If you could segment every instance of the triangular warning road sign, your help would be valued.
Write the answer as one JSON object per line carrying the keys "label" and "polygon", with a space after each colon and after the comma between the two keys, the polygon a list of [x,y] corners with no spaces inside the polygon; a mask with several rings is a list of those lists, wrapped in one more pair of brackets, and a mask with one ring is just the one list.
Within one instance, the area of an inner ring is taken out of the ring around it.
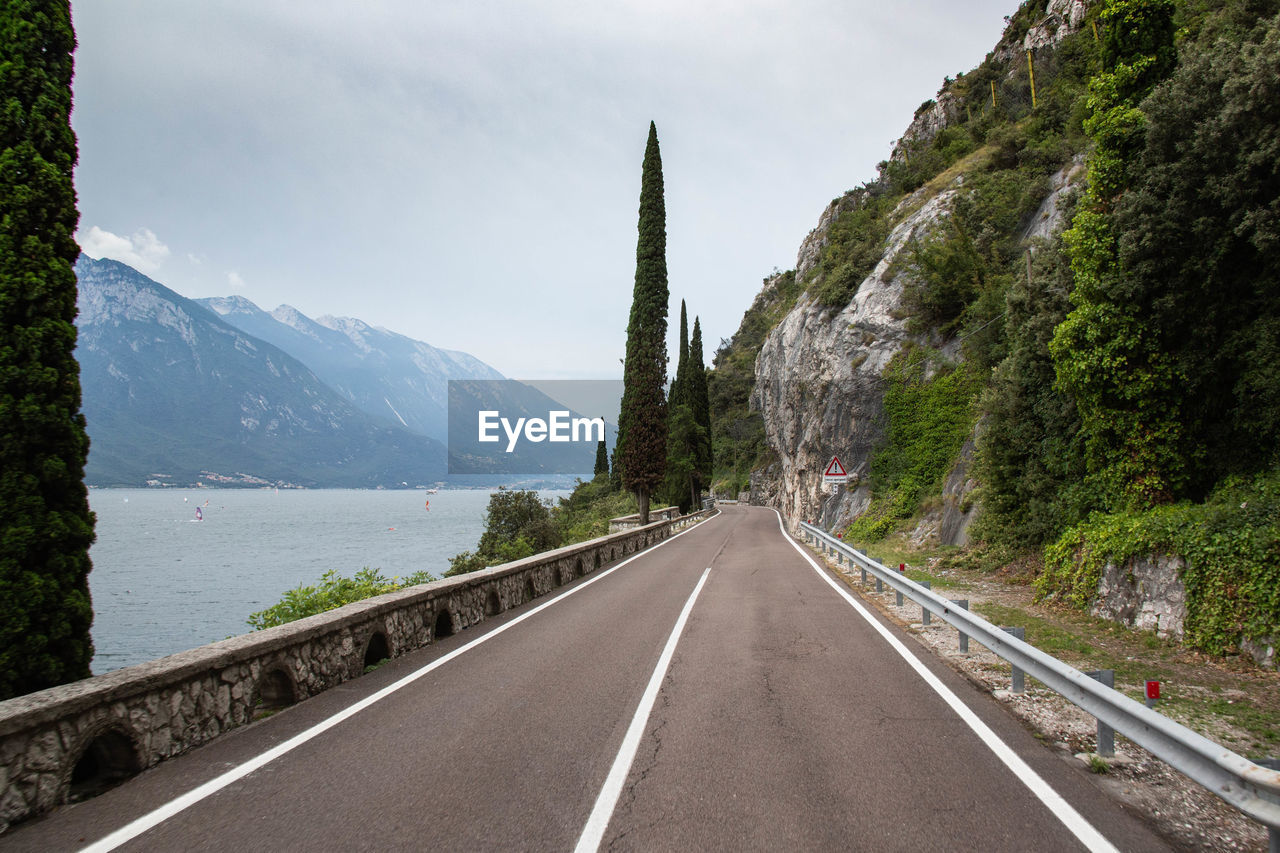
{"label": "triangular warning road sign", "polygon": [[824,476],[829,477],[847,477],[847,473],[837,456],[834,456],[824,472]]}

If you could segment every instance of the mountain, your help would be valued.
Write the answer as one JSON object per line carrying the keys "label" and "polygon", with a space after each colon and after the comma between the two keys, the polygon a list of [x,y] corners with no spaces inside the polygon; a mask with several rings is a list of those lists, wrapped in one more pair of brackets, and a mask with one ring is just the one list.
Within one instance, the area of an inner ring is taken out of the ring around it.
{"label": "mountain", "polygon": [[315,372],[319,378],[365,413],[399,425],[409,430],[441,440],[447,440],[448,418],[448,379],[502,380],[502,374],[467,353],[444,350],[353,318],[324,316],[314,320],[285,304],[268,313],[241,296],[206,298],[196,301],[219,315],[225,322],[292,355]]}
{"label": "mountain", "polygon": [[[515,476],[589,475],[594,465],[595,443],[565,444],[518,442],[513,452],[506,452],[507,440],[487,444],[478,441],[477,416],[480,411],[498,411],[514,425],[519,419],[547,419],[551,411],[567,409],[538,388],[505,377],[478,359],[463,352],[444,350],[353,318],[324,316],[314,320],[285,304],[268,313],[241,296],[196,299],[233,326],[292,355],[316,373],[318,377],[363,412],[391,424],[447,442],[449,449],[449,469],[452,474]],[[610,386],[609,382],[565,381],[545,385]],[[613,390],[615,400],[621,397],[620,385]],[[612,442],[613,426],[608,427],[608,440]]]}
{"label": "mountain", "polygon": [[288,353],[227,323],[215,312],[170,290],[124,264],[81,256],[76,266],[79,283],[78,349],[85,414],[91,442],[86,478],[91,485],[141,485],[151,481],[183,485],[197,482],[345,487],[366,487],[429,484],[445,477],[447,452],[441,442],[371,417],[323,382],[314,372]]}

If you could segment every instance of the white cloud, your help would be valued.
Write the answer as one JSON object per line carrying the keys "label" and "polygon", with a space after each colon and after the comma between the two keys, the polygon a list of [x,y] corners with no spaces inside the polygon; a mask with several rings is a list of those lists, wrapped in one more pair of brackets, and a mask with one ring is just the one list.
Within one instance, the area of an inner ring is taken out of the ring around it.
{"label": "white cloud", "polygon": [[240,274],[236,271],[230,271],[227,275],[228,284],[233,292],[240,292],[246,290],[246,283]]}
{"label": "white cloud", "polygon": [[171,251],[150,229],[141,228],[131,237],[120,236],[94,225],[85,233],[78,235],[78,241],[84,253],[96,259],[108,258],[122,262],[147,275],[156,274]]}

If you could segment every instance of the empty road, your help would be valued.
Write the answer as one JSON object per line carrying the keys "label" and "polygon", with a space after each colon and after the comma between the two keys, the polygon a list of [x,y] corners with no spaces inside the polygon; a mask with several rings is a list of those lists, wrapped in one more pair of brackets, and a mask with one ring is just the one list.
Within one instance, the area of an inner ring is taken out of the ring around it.
{"label": "empty road", "polygon": [[1155,835],[1101,792],[1083,767],[1042,746],[1001,708],[891,625],[861,609],[785,535],[773,510],[725,505],[720,515],[614,567],[604,567],[579,581],[156,767],[92,800],[62,809],[0,835],[0,850],[575,850],[1007,850],[1167,850]]}

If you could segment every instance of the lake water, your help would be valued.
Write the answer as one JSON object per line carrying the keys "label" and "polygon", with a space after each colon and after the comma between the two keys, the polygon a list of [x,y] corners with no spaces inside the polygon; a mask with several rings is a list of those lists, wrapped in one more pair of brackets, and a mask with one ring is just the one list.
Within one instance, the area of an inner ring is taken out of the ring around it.
{"label": "lake water", "polygon": [[[96,650],[92,668],[96,675],[250,631],[246,617],[277,602],[286,590],[315,582],[330,568],[348,577],[367,565],[389,576],[402,576],[424,569],[440,577],[449,566],[448,557],[476,547],[490,493],[459,489],[430,494],[420,491],[296,490],[167,490],[91,489],[90,504],[97,516],[97,540],[90,550],[93,566],[90,581],[95,617],[92,633]],[[557,497],[568,493],[548,490],[542,497]],[[198,507],[204,520],[195,521]]]}

